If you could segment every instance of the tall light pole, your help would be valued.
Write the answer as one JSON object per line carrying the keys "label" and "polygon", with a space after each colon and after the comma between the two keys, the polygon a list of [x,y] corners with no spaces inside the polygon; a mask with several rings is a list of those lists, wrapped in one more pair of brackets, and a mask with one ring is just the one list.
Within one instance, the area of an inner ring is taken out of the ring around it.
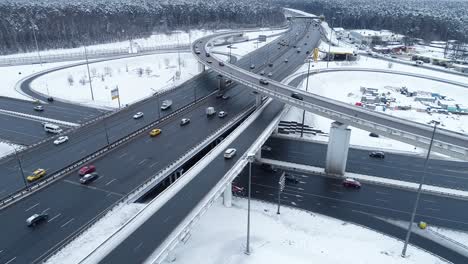
{"label": "tall light pole", "polygon": [[87,50],[86,46],[84,46],[85,56],[87,69],[88,73],[88,77],[89,83],[91,94],[92,101],[94,101],[94,96],[93,91],[92,82],[90,74],[89,62],[88,59]]}
{"label": "tall light pole", "polygon": [[27,184],[24,172],[22,165],[22,163],[17,152],[16,148],[13,146],[12,146],[14,150],[16,159],[17,159],[18,163],[22,178],[23,182],[25,186],[26,188],[27,186]]}
{"label": "tall light pole", "polygon": [[327,69],[329,64],[330,58],[331,47],[332,41],[333,30],[333,26],[335,18],[335,17],[332,17],[332,24],[330,30],[331,28],[329,43],[329,48],[327,56]]}
{"label": "tall light pole", "polygon": [[31,22],[33,35],[35,43],[36,48],[38,55],[41,67],[42,67],[42,61],[40,53],[38,46],[37,38],[35,32],[35,24],[32,23],[32,20]]}
{"label": "tall light pole", "polygon": [[404,245],[401,256],[404,257],[406,256],[407,247],[409,242],[410,237],[415,216],[417,210],[421,192],[423,183],[424,183],[425,177],[426,175],[427,165],[430,155],[437,126],[441,122],[435,121],[433,119],[434,127],[432,134],[430,143],[427,154],[424,164],[423,171],[419,185],[417,192],[416,198],[411,216],[411,219],[409,223],[407,232]]}
{"label": "tall light pole", "polygon": [[249,167],[248,186],[248,203],[247,222],[247,233],[246,248],[245,253],[246,255],[250,255],[250,212],[251,192],[251,167],[253,160],[254,162],[255,154],[251,153],[250,152],[247,156],[247,158],[249,162]]}
{"label": "tall light pole", "polygon": [[[311,63],[311,59],[309,57],[308,66],[307,76],[306,83],[306,92],[308,91],[309,79]],[[305,110],[303,110],[302,122],[301,131],[301,139],[303,136],[304,127],[305,115]]]}

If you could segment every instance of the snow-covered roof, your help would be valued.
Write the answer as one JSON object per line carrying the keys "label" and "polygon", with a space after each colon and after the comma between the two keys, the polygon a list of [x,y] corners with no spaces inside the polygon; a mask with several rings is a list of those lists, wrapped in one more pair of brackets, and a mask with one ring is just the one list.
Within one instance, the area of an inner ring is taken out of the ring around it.
{"label": "snow-covered roof", "polygon": [[330,53],[339,54],[354,54],[354,49],[350,48],[342,47],[337,47],[333,46],[331,47],[330,48]]}

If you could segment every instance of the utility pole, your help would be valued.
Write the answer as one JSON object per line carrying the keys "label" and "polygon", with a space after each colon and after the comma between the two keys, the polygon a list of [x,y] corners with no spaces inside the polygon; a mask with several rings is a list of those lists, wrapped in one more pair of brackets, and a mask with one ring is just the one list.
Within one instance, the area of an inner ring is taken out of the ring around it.
{"label": "utility pole", "polygon": [[[308,63],[308,67],[306,83],[306,92],[308,92],[309,78],[310,73],[310,69],[311,61],[309,57]],[[304,127],[305,117],[305,110],[303,110],[302,122],[301,131],[301,139],[303,136]]]}
{"label": "utility pole", "polygon": [[333,26],[335,18],[335,17],[332,17],[332,25],[330,29],[331,29],[329,43],[329,48],[327,56],[327,69],[329,64],[330,58],[331,47],[332,41],[333,30]]}
{"label": "utility pole", "polygon": [[430,154],[432,147],[435,134],[437,126],[441,122],[435,121],[433,119],[434,127],[432,134],[430,143],[425,161],[421,178],[417,192],[416,198],[411,216],[411,219],[409,223],[405,241],[401,256],[406,258],[406,254],[407,248],[412,230],[412,228],[415,216],[417,210],[421,192],[423,183],[424,183],[425,177],[426,176],[427,164],[429,160]]}
{"label": "utility pole", "polygon": [[92,101],[94,101],[94,96],[93,91],[92,82],[90,74],[89,64],[87,50],[86,46],[84,46],[85,54],[86,63],[87,67],[89,83],[91,94]]}
{"label": "utility pole", "polygon": [[40,53],[38,46],[37,38],[35,32],[35,24],[32,23],[32,20],[31,22],[33,34],[34,39],[36,48],[38,55],[40,63],[41,68],[42,66],[42,61]]}
{"label": "utility pole", "polygon": [[249,153],[247,156],[247,158],[249,162],[249,168],[248,187],[248,205],[247,224],[247,237],[245,254],[248,255],[250,255],[250,213],[251,193],[251,167],[255,157],[255,154]]}

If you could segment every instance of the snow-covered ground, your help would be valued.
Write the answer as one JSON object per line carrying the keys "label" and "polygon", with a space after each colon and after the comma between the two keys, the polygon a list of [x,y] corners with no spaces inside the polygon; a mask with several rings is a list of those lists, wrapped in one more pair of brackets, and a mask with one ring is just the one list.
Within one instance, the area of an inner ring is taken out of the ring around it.
{"label": "snow-covered ground", "polygon": [[179,69],[178,58],[178,53],[166,53],[153,55],[141,56],[123,59],[107,61],[95,63],[89,65],[92,78],[92,83],[94,98],[94,103],[91,99],[91,95],[88,77],[88,73],[86,65],[78,66],[57,71],[51,73],[41,77],[32,82],[32,88],[42,93],[51,95],[55,97],[64,99],[84,104],[97,105],[109,107],[118,107],[118,100],[112,100],[110,91],[118,86],[121,105],[130,104],[152,94],[158,90],[179,84],[197,74],[197,62],[191,53],[180,53],[180,78],[176,76]]}
{"label": "snow-covered ground", "polygon": [[416,248],[409,246],[409,255],[406,259],[400,256],[403,243],[395,239],[356,225],[321,215],[285,207],[281,207],[281,215],[276,215],[276,205],[253,201],[251,215],[251,255],[244,255],[246,239],[246,214],[247,203],[245,199],[235,199],[232,208],[226,208],[219,201],[212,206],[191,231],[191,236],[187,243],[178,245],[173,253],[173,259],[166,263],[196,263],[212,264],[226,263],[266,263],[270,264],[283,263],[351,263],[445,263],[447,262]]}
{"label": "snow-covered ground", "polygon": [[460,231],[443,228],[433,226],[429,226],[428,229],[432,231],[442,235],[460,243],[466,246],[468,246],[468,233]]}
{"label": "snow-covered ground", "polygon": [[[130,43],[130,40],[126,40],[110,43],[87,46],[87,50],[90,54],[95,51],[110,50],[122,49],[137,52],[139,48],[160,46],[169,45],[180,45],[184,44],[187,45],[197,39],[207,35],[213,34],[216,31],[208,30],[192,30],[187,32],[181,31],[174,31],[169,34],[160,33],[154,34],[147,38],[133,39]],[[84,47],[79,47],[77,48],[48,50],[39,52],[42,56],[49,55],[57,55],[75,53],[84,53]],[[31,57],[38,56],[37,52],[29,52],[31,53],[11,54],[13,55],[0,56],[0,59],[18,58],[25,57]]]}
{"label": "snow-covered ground", "polygon": [[23,147],[23,146],[10,143],[6,142],[4,142],[0,141],[0,158],[4,156],[8,155],[12,153],[16,150],[17,151],[21,150]]}
{"label": "snow-covered ground", "polygon": [[[425,109],[424,105],[396,92],[395,88],[404,86],[414,91],[420,90],[438,93],[454,99],[461,104],[468,104],[467,89],[461,87],[413,77],[381,73],[355,72],[332,72],[312,75],[309,80],[309,92],[315,93],[324,96],[352,104],[359,101],[361,97],[360,86],[378,88],[380,92],[390,92],[396,98],[399,105],[410,105],[414,108]],[[367,57],[362,57],[356,62],[337,62],[333,61],[329,63],[329,68],[344,68],[349,67],[387,69],[398,71],[410,72],[447,79],[468,84],[468,78],[461,76],[400,64],[392,63],[389,69],[389,62]],[[414,110],[408,111],[388,110],[384,113],[423,123],[433,120],[442,121],[442,127],[448,129],[464,133],[468,133],[468,116],[437,114],[433,113],[432,115]],[[369,133],[363,130],[352,128],[351,144],[370,147],[406,151],[420,153],[426,151],[407,144],[385,138],[376,138],[368,137]],[[321,130],[328,134],[332,120],[308,113],[305,114],[305,124]],[[283,120],[302,122],[302,110],[293,107]],[[326,62],[321,61],[313,64],[312,71],[326,68]],[[315,139],[327,141],[328,136],[312,136]],[[308,65],[304,64],[297,72],[307,72]],[[305,81],[299,88],[305,90]]]}
{"label": "snow-covered ground", "polygon": [[114,232],[122,226],[132,217],[146,205],[143,204],[126,204],[120,207],[116,208],[96,223],[89,229],[67,246],[67,250],[62,250],[47,261],[48,264],[77,263],[83,259],[86,255],[90,253],[102,243]]}

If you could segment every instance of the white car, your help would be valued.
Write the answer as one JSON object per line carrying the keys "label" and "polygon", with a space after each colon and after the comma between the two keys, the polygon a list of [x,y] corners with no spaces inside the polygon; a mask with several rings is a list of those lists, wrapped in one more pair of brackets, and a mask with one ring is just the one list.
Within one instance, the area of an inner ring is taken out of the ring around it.
{"label": "white car", "polygon": [[224,118],[227,114],[228,113],[224,111],[220,111],[218,114],[219,119],[220,118]]}
{"label": "white car", "polygon": [[236,151],[236,149],[234,148],[230,148],[226,150],[224,154],[224,158],[227,159],[231,159],[234,155],[235,157]]}
{"label": "white car", "polygon": [[138,119],[144,116],[144,113],[143,112],[140,112],[136,113],[133,117],[134,119]]}
{"label": "white car", "polygon": [[69,140],[68,136],[62,136],[58,137],[55,141],[54,139],[54,144],[57,145],[59,145],[68,141]]}

